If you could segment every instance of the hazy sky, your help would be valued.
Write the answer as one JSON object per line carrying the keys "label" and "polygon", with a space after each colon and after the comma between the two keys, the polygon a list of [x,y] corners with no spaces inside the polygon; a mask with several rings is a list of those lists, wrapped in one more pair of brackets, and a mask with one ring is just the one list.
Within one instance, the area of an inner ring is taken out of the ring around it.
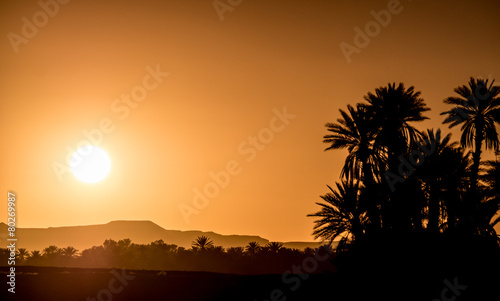
{"label": "hazy sky", "polygon": [[[346,154],[341,151],[324,152],[323,136],[326,132],[324,124],[338,119],[338,109],[360,101],[367,92],[393,81],[415,86],[431,109],[427,115],[432,119],[419,125],[420,129],[440,127],[447,132],[439,113],[446,109],[441,100],[452,95],[454,87],[467,83],[470,76],[500,78],[499,2],[495,1],[357,1],[278,1],[274,0],[124,1],[71,1],[66,4],[45,0],[47,14],[37,1],[1,1],[0,14],[0,62],[1,66],[0,97],[1,126],[0,187],[2,192],[13,191],[18,194],[18,227],[41,227],[106,223],[112,220],[150,220],[167,229],[194,229],[215,231],[224,234],[257,234],[274,241],[312,240],[313,219],[305,216],[319,209],[315,203],[338,178]],[[66,157],[86,138],[84,131],[90,132],[112,159],[111,172],[104,181],[91,185],[80,182],[69,173],[54,172],[54,166],[67,165]],[[211,174],[230,168],[230,183],[215,183]],[[203,192],[206,187],[212,195],[205,204],[193,203],[196,188]],[[178,207],[198,210],[187,222]],[[358,48],[346,58],[340,46],[345,43]],[[355,27],[370,33],[369,40],[357,39]],[[6,196],[0,208],[1,221],[6,221]],[[107,133],[95,134],[102,121]],[[378,14],[383,25],[374,24]]]}

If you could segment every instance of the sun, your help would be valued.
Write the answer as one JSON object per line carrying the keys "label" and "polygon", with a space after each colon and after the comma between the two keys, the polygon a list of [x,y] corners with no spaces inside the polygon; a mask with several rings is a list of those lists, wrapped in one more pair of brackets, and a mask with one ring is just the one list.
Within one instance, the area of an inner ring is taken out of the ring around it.
{"label": "sun", "polygon": [[86,146],[77,150],[72,156],[70,164],[71,170],[74,176],[79,180],[86,183],[95,183],[104,179],[110,171],[111,167],[111,160],[105,151],[96,146]]}

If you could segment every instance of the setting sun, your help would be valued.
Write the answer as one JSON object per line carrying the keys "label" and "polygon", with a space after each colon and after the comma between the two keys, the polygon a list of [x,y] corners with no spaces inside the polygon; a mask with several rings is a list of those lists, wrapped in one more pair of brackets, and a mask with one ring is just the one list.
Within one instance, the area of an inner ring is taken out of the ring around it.
{"label": "setting sun", "polygon": [[100,181],[104,179],[108,174],[110,170],[111,166],[111,162],[109,157],[106,152],[99,148],[95,146],[91,146],[89,147],[83,147],[79,149],[72,155],[71,162],[71,170],[74,176],[79,180],[83,182],[90,183],[95,183]]}

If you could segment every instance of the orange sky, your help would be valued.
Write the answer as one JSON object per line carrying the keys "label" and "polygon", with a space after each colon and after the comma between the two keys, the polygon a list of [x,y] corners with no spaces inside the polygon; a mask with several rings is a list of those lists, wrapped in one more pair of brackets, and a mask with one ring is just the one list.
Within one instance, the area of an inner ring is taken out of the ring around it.
{"label": "orange sky", "polygon": [[[2,79],[0,83],[0,125],[2,129],[0,189],[18,193],[18,227],[42,227],[104,223],[114,220],[151,220],[165,228],[210,230],[224,234],[255,234],[278,241],[311,240],[313,220],[305,215],[317,210],[316,202],[338,178],[345,152],[323,152],[324,123],[337,120],[339,108],[358,102],[369,91],[393,81],[415,86],[432,110],[426,115],[432,118],[418,127],[442,127],[443,98],[453,95],[453,88],[466,83],[470,76],[500,78],[499,1],[400,1],[370,1],[354,4],[349,1],[244,1],[230,10],[217,12],[212,1],[74,1],[64,4],[48,0],[51,16],[46,17],[37,1],[1,1],[0,14],[0,59]],[[86,138],[82,132],[98,128],[102,119],[111,121],[112,130],[104,134],[99,144],[112,159],[112,171],[104,181],[91,185],[80,182],[69,173],[57,176],[53,169],[55,162],[66,164],[67,148],[75,149]],[[228,163],[239,172],[187,223],[178,206],[193,206],[194,189],[201,189],[214,182],[209,174],[225,169]],[[363,28],[375,18],[369,11],[387,9],[388,5],[393,9],[390,22],[371,38],[368,45],[352,55],[349,64],[339,46],[343,42],[354,46],[355,27]],[[144,80],[150,89],[144,99],[125,109],[120,96],[139,92]],[[23,35],[23,17],[32,22],[34,15],[39,26],[34,33],[25,25],[24,33],[32,36],[21,42],[11,37]],[[148,67],[169,73],[155,88],[153,76],[145,79]],[[251,156],[249,137],[260,134],[266,143]],[[285,108],[294,117],[282,125],[274,116]],[[0,207],[0,220],[6,221],[6,196]],[[268,131],[271,121],[276,131]]]}

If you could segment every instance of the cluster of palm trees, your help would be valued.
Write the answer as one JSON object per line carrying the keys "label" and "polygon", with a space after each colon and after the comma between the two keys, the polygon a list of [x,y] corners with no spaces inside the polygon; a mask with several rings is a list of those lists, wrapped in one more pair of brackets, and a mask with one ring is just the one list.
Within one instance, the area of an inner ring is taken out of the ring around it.
{"label": "cluster of palm trees", "polygon": [[494,227],[500,220],[496,216],[500,209],[500,165],[498,161],[481,162],[482,150],[499,150],[499,140],[496,127],[500,122],[500,88],[487,80],[471,78],[467,84],[453,90],[459,95],[446,98],[443,102],[453,107],[440,115],[445,115],[444,123],[450,127],[461,126],[461,143],[451,142],[451,134],[443,135],[440,129],[420,131],[414,125],[426,119],[425,113],[430,110],[413,86],[406,89],[402,83],[376,88],[374,93],[369,93],[355,107],[348,105],[346,111],[340,110],[341,117],[336,122],[325,124],[330,133],[323,138],[329,146],[326,150],[346,149],[348,154],[341,172],[341,181],[333,188],[329,186],[330,192],[322,196],[323,202],[316,203],[322,208],[317,212],[308,216],[315,217],[314,237],[332,241],[340,238],[342,245],[347,246],[358,240],[379,235],[401,235],[407,233],[421,233],[435,235],[454,233],[465,235],[488,237],[498,240]]}
{"label": "cluster of palm trees", "polygon": [[[261,273],[277,273],[287,269],[295,263],[301,262],[304,258],[314,256],[315,250],[311,248],[301,250],[288,248],[279,242],[272,242],[262,245],[255,241],[249,242],[246,246],[225,248],[217,245],[207,236],[198,236],[192,243],[192,247],[188,249],[172,244],[168,244],[161,240],[154,241],[149,244],[135,244],[129,239],[116,240],[108,239],[104,241],[102,245],[92,247],[79,252],[73,247],[59,248],[53,245],[46,248],[41,252],[36,250],[30,252],[23,248],[18,249],[16,256],[17,265],[96,268],[110,268],[114,267],[121,268],[159,270],[175,270],[206,271],[230,273],[256,274]],[[0,260],[7,262],[11,252],[5,248],[0,248]]]}
{"label": "cluster of palm trees", "polygon": [[59,248],[56,246],[52,245],[45,248],[42,252],[38,250],[29,251],[25,248],[19,248],[16,253],[17,264],[24,265],[39,265],[44,262],[50,264],[56,262],[63,262],[65,265],[76,259],[78,255],[78,250],[71,246],[64,248]]}
{"label": "cluster of palm trees", "polygon": [[[209,238],[205,236],[198,236],[192,243],[192,250],[196,252],[206,252],[210,251],[218,253],[222,253],[226,251],[232,254],[255,256],[259,253],[278,254],[280,250],[284,249],[283,244],[279,242],[270,242],[264,246],[262,246],[257,242],[253,241],[248,243],[248,245],[244,247],[231,247],[226,250],[221,246],[215,246],[213,241]],[[305,252],[309,253],[315,251],[310,248],[306,248]]]}

